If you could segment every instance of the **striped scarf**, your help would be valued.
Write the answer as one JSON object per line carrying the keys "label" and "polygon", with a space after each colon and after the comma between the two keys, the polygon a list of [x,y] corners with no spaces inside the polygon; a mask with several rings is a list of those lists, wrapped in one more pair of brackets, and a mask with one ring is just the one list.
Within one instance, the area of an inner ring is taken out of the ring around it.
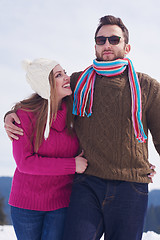
{"label": "striped scarf", "polygon": [[[141,99],[141,91],[137,74],[136,73],[132,63],[130,59],[126,58],[122,59],[118,59],[114,61],[102,62],[95,60],[93,60],[93,65],[90,66],[83,71],[78,80],[74,91],[73,112],[74,115],[84,116],[86,115],[87,117],[91,116],[92,112],[93,99],[94,87],[96,76],[96,74],[105,76],[110,77],[112,77],[120,74],[123,73],[127,66],[128,66],[128,73],[131,92],[132,100],[132,119],[135,135],[138,141],[141,142],[145,142],[146,136],[144,132],[142,123],[141,118],[142,118]],[[86,106],[88,102],[88,111],[86,111]]]}

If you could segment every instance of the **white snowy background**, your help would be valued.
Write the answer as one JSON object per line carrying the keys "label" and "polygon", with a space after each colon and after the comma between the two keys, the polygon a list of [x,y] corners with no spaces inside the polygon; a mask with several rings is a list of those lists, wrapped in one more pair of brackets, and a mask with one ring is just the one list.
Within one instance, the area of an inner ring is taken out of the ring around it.
{"label": "white snowy background", "polygon": [[[11,143],[8,139],[3,127],[3,117],[6,111],[10,109],[14,103],[30,95],[32,91],[25,81],[25,75],[20,64],[22,60],[26,58],[31,59],[42,57],[58,60],[70,76],[72,72],[81,70],[90,65],[95,57],[94,52],[94,34],[100,17],[110,14],[121,18],[129,29],[130,35],[131,53],[128,55],[132,60],[137,71],[145,72],[160,82],[159,66],[160,46],[160,19],[159,15],[160,5],[160,0],[136,0],[132,1],[124,0],[109,0],[61,0],[57,1],[53,0],[0,0],[0,95],[0,150],[1,154],[0,161],[0,176],[13,176],[15,166],[11,151]],[[154,179],[154,183],[149,185],[149,189],[160,189],[160,159],[153,146],[150,135],[149,142],[149,158],[151,163],[155,164],[157,173]],[[15,239],[11,236],[12,228],[0,228],[0,239]],[[144,239],[155,240],[159,238],[152,232],[148,239],[144,234]]]}

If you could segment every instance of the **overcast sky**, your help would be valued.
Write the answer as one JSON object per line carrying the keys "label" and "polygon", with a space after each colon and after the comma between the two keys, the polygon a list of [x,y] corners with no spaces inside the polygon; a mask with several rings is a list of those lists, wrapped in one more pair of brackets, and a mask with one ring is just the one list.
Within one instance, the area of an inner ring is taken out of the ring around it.
{"label": "overcast sky", "polygon": [[[0,73],[1,77],[0,96],[1,100],[0,111],[0,149],[1,153],[0,162],[0,175],[13,176],[15,166],[11,151],[11,144],[6,135],[3,128],[3,119],[4,113],[10,109],[14,103],[30,95],[32,91],[25,81],[25,76],[24,72],[21,68],[21,61],[26,58],[31,59],[42,57],[58,60],[66,70],[69,75],[73,72],[82,70],[92,63],[92,61],[95,57],[94,52],[94,34],[100,17],[110,14],[121,18],[128,28],[130,33],[131,53],[127,56],[132,59],[134,65],[137,71],[145,72],[160,82],[159,66],[160,44],[160,0],[136,0],[132,1],[124,0],[116,0],[112,1],[104,0],[60,0],[56,1],[52,0],[0,0]],[[153,146],[150,140],[149,147],[149,160],[156,165],[157,174],[154,178],[154,183],[150,185],[150,189],[160,189],[160,159]]]}

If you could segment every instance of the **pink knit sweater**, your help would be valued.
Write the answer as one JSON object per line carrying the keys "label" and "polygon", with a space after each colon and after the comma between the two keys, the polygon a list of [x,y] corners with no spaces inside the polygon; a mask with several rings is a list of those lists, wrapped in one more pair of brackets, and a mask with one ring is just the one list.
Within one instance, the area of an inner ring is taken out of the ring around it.
{"label": "pink knit sweater", "polygon": [[35,125],[35,121],[33,113],[20,110],[16,111],[22,123],[18,126],[24,129],[24,135],[20,137],[18,141],[14,140],[13,143],[13,155],[17,165],[13,178],[11,191],[9,200],[9,204],[16,207],[33,210],[48,211],[54,210],[65,207],[68,207],[70,196],[73,178],[75,171],[75,159],[79,146],[78,140],[76,136],[72,137],[67,134],[66,123],[66,107],[65,103],[62,103],[62,109],[58,111],[57,118],[53,122],[50,131],[49,139],[43,141],[37,153],[34,150],[34,144],[31,144],[30,139],[31,134]]}

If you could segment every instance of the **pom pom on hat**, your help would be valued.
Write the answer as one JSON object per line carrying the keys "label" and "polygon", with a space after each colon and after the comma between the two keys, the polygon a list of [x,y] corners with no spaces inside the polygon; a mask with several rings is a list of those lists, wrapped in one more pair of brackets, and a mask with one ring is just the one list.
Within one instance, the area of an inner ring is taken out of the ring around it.
{"label": "pom pom on hat", "polygon": [[52,70],[55,66],[59,64],[59,63],[53,60],[51,60],[43,58],[39,58],[32,61],[31,61],[27,59],[23,61],[22,62],[22,66],[23,68],[26,72],[26,77],[27,81],[33,90],[39,95],[43,98],[48,100],[48,110],[46,126],[44,134],[45,139],[48,138],[49,134],[49,130],[50,108],[50,90],[49,75]]}
{"label": "pom pom on hat", "polygon": [[31,61],[27,59],[26,59],[24,60],[23,60],[21,64],[22,64],[22,68],[26,71],[28,70],[28,67],[31,63]]}

